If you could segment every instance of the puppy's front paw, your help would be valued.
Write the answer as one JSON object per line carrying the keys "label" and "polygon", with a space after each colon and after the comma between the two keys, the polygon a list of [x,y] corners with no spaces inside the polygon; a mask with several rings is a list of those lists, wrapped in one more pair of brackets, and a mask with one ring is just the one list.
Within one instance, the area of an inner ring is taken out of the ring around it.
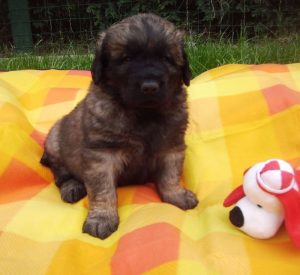
{"label": "puppy's front paw", "polygon": [[119,223],[119,219],[117,215],[103,214],[95,216],[88,215],[88,216],[84,223],[83,228],[83,232],[99,238],[104,239],[108,237],[114,232],[117,230]]}
{"label": "puppy's front paw", "polygon": [[179,190],[161,193],[161,197],[164,202],[170,203],[184,210],[191,209],[196,207],[199,201],[194,193],[184,188],[180,188]]}

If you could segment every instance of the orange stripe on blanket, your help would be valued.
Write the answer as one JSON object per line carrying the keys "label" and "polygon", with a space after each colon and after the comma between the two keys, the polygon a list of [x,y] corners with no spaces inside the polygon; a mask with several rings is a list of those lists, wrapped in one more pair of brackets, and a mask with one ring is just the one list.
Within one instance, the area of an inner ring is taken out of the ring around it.
{"label": "orange stripe on blanket", "polygon": [[50,183],[41,177],[34,171],[29,168],[18,160],[14,159],[0,178],[0,203],[6,203],[14,201],[18,201],[31,198],[39,192]]}
{"label": "orange stripe on blanket", "polygon": [[34,130],[31,135],[32,139],[33,138],[42,148],[45,140],[46,134],[40,132],[36,130]]}
{"label": "orange stripe on blanket", "polygon": [[277,85],[267,88],[265,88],[262,92],[266,99],[269,109],[270,113],[273,114],[280,112],[288,108],[297,104],[300,104],[300,93],[293,90],[284,85]]}
{"label": "orange stripe on blanket", "polygon": [[178,229],[166,223],[160,223],[158,224],[153,224],[136,230],[122,237],[119,242],[118,247],[111,261],[112,273],[116,275],[123,274],[121,275],[129,274],[131,275],[140,274],[167,262],[178,259],[179,251],[179,247],[180,233]]}
{"label": "orange stripe on blanket", "polygon": [[44,105],[48,105],[57,103],[65,101],[69,101],[74,100],[77,93],[78,89],[74,88],[53,88],[51,89],[50,89],[46,98],[44,102]]}
{"label": "orange stripe on blanket", "polygon": [[78,70],[72,70],[68,72],[68,75],[76,75],[87,76],[91,77],[91,73],[90,71]]}
{"label": "orange stripe on blanket", "polygon": [[132,203],[142,204],[146,203],[155,202],[161,202],[154,184],[148,184],[146,185],[141,185],[136,187],[136,191],[134,195]]}
{"label": "orange stripe on blanket", "polygon": [[273,64],[262,64],[258,65],[253,65],[251,68],[251,70],[256,71],[254,70],[264,71],[270,73],[276,73],[289,72],[287,65]]}

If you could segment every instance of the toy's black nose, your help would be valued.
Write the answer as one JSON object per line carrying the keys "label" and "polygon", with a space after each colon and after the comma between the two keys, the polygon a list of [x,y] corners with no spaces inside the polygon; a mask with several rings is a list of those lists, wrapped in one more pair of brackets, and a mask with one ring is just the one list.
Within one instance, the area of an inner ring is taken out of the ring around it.
{"label": "toy's black nose", "polygon": [[148,81],[144,81],[141,86],[141,89],[144,94],[150,95],[154,94],[158,91],[159,87],[159,86],[158,82],[154,81],[150,81],[150,80]]}
{"label": "toy's black nose", "polygon": [[243,214],[241,210],[238,206],[236,206],[230,211],[229,216],[229,218],[232,224],[236,226],[237,227],[242,227],[244,223],[244,219]]}

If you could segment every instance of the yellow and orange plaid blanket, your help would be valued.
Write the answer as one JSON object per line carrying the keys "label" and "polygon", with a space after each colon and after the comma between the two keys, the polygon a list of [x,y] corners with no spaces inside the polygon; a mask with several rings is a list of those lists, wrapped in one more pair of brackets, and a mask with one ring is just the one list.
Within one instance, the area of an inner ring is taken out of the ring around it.
{"label": "yellow and orange plaid blanket", "polygon": [[85,71],[36,71],[30,70],[0,73],[0,275],[41,274],[113,274],[117,275],[132,274],[273,274],[300,274],[300,251],[293,246],[283,227],[275,237],[269,240],[256,240],[239,231],[231,225],[228,219],[228,210],[222,206],[223,200],[233,188],[241,183],[243,171],[256,162],[272,158],[286,159],[295,165],[300,165],[300,64],[284,65],[229,65],[211,70],[195,78],[188,89],[189,97],[190,122],[186,140],[188,146],[183,177],[185,185],[196,193],[201,202],[196,209],[185,212],[171,205],[161,203],[152,184],[118,188],[120,224],[118,231],[103,241],[82,233],[82,225],[87,213],[87,203],[86,198],[73,205],[62,202],[50,172],[39,164],[43,141],[48,130],[56,120],[71,110],[84,96],[90,81],[90,73]]}

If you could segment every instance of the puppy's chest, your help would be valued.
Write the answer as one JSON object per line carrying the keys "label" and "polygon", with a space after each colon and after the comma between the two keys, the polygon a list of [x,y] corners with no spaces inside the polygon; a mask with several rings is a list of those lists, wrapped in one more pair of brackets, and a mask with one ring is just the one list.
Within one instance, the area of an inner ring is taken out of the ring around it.
{"label": "puppy's chest", "polygon": [[170,137],[170,132],[162,126],[154,125],[141,125],[137,130],[135,134],[135,135],[139,141],[143,144],[146,149],[150,149],[154,150],[155,148],[159,149],[159,147],[163,147],[166,145],[169,135]]}
{"label": "puppy's chest", "polygon": [[179,143],[179,127],[169,125],[168,121],[162,120],[155,120],[153,121],[142,121],[135,125],[135,126],[132,130],[132,137],[142,145],[144,150],[142,150],[148,154],[155,153],[161,150],[166,150],[170,147],[174,147],[174,143]]}
{"label": "puppy's chest", "polygon": [[186,123],[185,116],[178,116],[184,119],[175,119],[170,116],[146,115],[148,116],[130,116],[121,114],[109,120],[100,120],[90,116],[89,121],[94,126],[92,131],[90,128],[86,129],[86,133],[88,144],[94,148],[119,149],[123,150],[124,152],[137,157],[143,157],[140,155],[145,155],[150,156],[158,153],[161,151],[166,151],[182,144],[185,125]]}

